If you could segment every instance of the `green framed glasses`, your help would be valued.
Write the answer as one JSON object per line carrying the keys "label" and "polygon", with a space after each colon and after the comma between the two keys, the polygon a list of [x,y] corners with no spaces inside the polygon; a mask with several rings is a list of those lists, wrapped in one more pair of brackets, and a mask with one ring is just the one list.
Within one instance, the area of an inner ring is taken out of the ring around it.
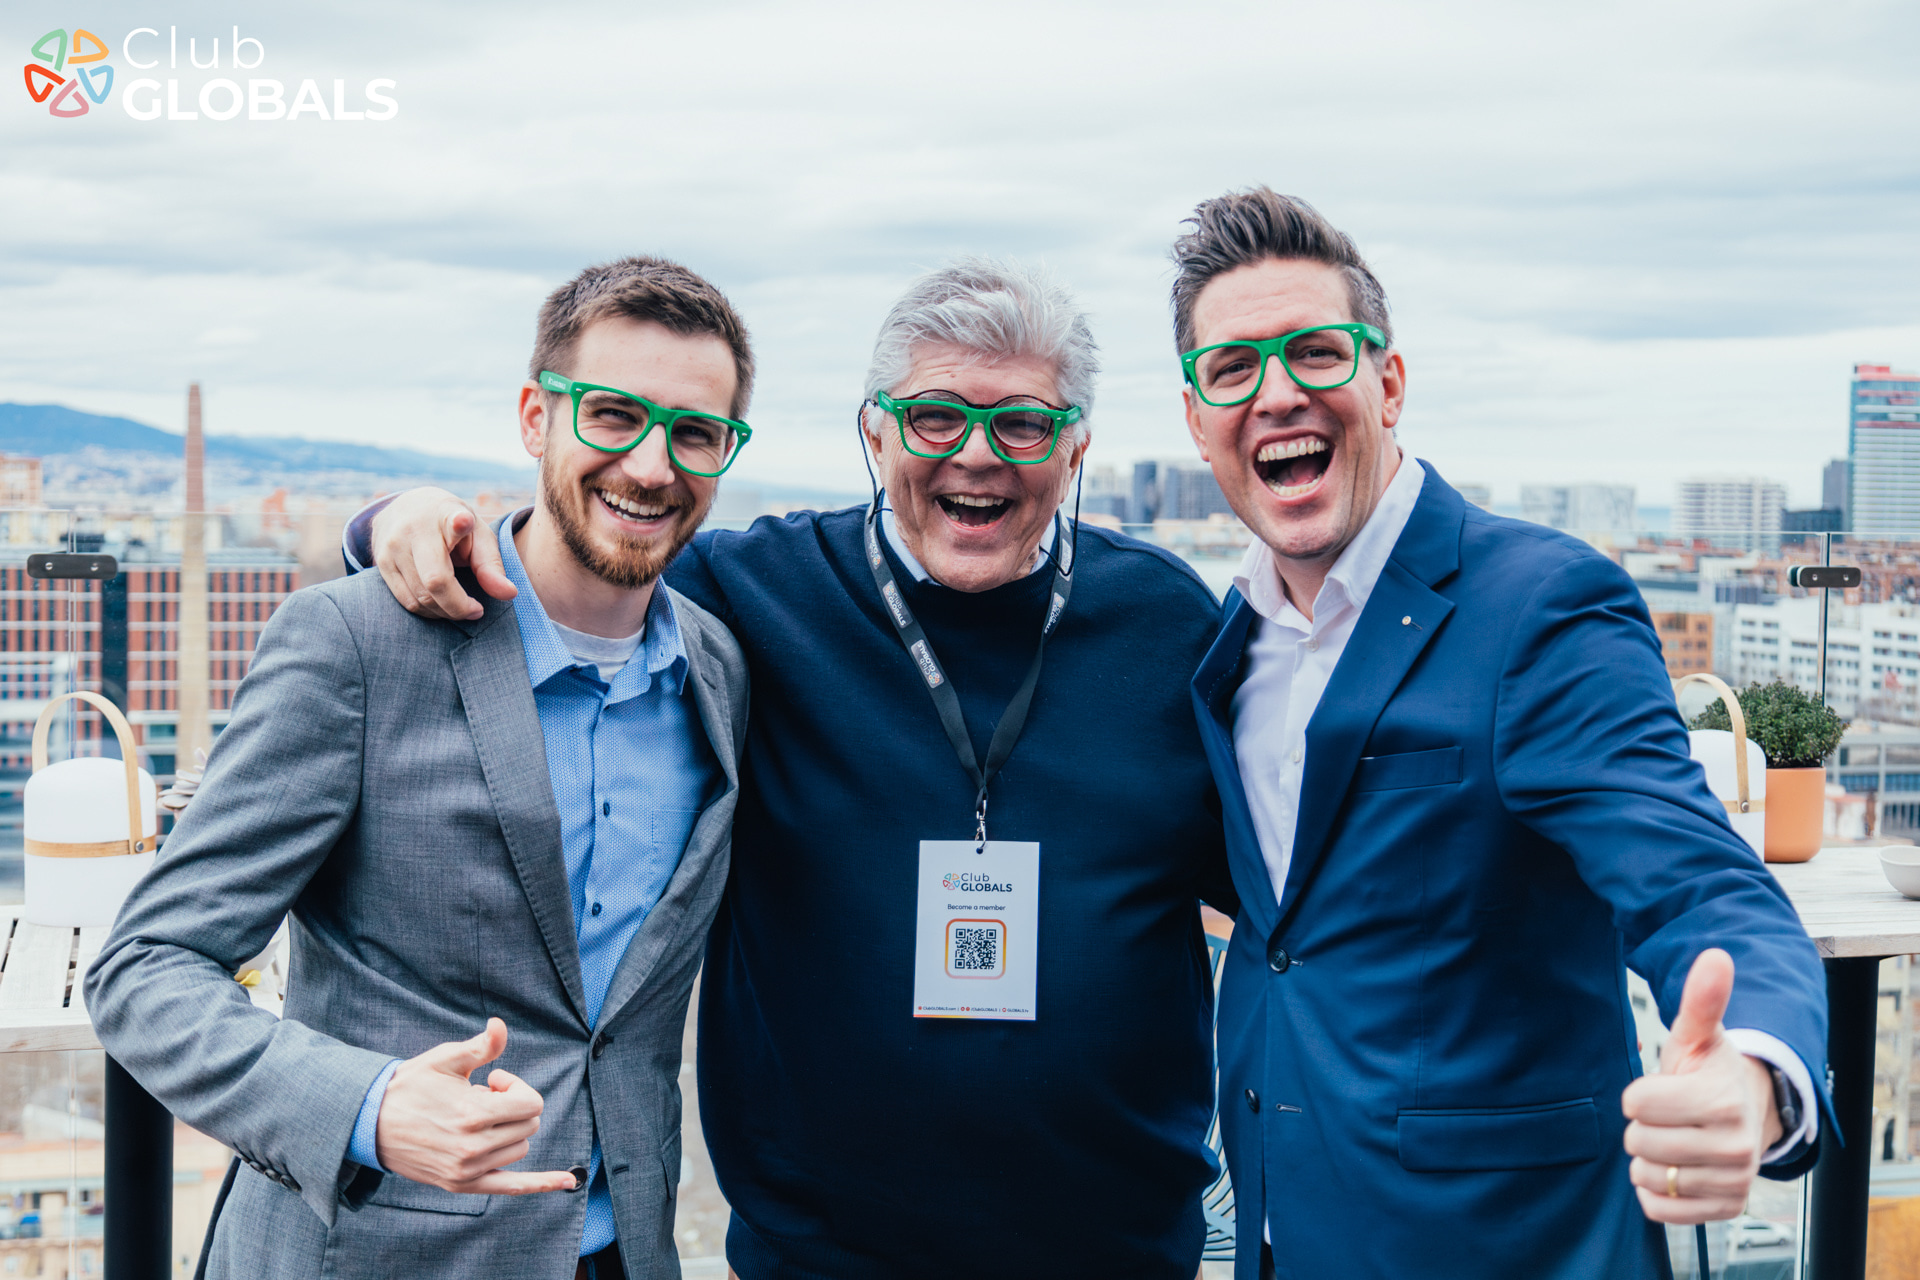
{"label": "green framed glasses", "polygon": [[985,429],[990,448],[999,459],[1014,465],[1033,465],[1047,461],[1056,449],[1060,430],[1081,420],[1082,412],[1078,406],[1058,409],[1038,403],[979,407],[954,399],[941,398],[946,392],[920,398],[898,399],[879,391],[874,398],[882,410],[893,415],[899,424],[903,447],[914,456],[931,459],[949,458],[961,452],[976,425]]}
{"label": "green framed glasses", "polygon": [[547,391],[572,397],[575,435],[580,442],[603,453],[626,453],[637,447],[656,425],[665,428],[668,457],[675,468],[693,476],[715,478],[724,473],[752,437],[752,429],[744,422],[692,410],[665,407],[627,390],[569,379],[551,371],[541,371],[538,382]]}
{"label": "green framed glasses", "polygon": [[1277,355],[1291,380],[1306,390],[1330,390],[1344,386],[1356,376],[1362,344],[1367,341],[1384,350],[1387,338],[1379,328],[1366,323],[1343,323],[1302,329],[1261,341],[1220,343],[1185,352],[1180,357],[1186,378],[1203,402],[1214,407],[1232,407],[1252,399],[1261,390],[1268,361]]}

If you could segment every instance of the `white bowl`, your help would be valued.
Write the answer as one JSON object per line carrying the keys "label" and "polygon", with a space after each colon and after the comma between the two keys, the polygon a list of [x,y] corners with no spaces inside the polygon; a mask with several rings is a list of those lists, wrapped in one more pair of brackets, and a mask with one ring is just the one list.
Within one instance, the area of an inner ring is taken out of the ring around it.
{"label": "white bowl", "polygon": [[1906,846],[1889,846],[1878,851],[1884,875],[1892,887],[1908,898],[1920,899],[1920,847]]}

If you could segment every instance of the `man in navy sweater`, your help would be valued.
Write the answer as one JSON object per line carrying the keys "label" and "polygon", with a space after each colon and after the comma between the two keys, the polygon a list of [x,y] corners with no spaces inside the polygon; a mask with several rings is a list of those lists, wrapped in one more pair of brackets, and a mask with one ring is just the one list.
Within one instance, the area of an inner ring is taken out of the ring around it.
{"label": "man in navy sweater", "polygon": [[[1189,569],[1161,549],[1057,517],[1084,454],[1098,361],[1083,314],[1046,277],[989,263],[965,261],[917,280],[882,324],[865,390],[861,429],[885,479],[883,509],[796,515],[697,538],[666,580],[730,624],[746,653],[754,688],[728,892],[711,936],[701,994],[699,1073],[703,1126],[732,1218],[727,1257],[743,1280],[875,1280],[938,1275],[1192,1279],[1205,1233],[1199,1195],[1215,1175],[1203,1142],[1212,1104],[1209,965],[1196,900],[1233,912],[1217,803],[1185,688],[1215,629],[1215,601]],[[463,617],[480,607],[453,583],[447,544],[490,594],[508,594],[487,529],[450,495],[418,490],[349,530],[350,560],[376,559],[404,603]],[[980,920],[927,918],[978,901]]]}

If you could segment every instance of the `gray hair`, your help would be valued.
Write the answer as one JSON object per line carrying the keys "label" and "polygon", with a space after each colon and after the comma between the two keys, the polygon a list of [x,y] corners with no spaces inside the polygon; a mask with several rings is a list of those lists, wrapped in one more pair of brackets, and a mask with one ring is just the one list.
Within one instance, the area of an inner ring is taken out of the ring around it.
{"label": "gray hair", "polygon": [[918,277],[894,305],[880,327],[866,379],[865,397],[901,390],[912,369],[916,349],[927,344],[953,345],[976,354],[985,361],[1012,356],[1038,357],[1054,367],[1059,393],[1067,405],[1080,407],[1083,417],[1074,430],[1080,439],[1087,434],[1099,369],[1098,349],[1086,317],[1064,284],[1047,269],[969,256]]}
{"label": "gray hair", "polygon": [[[1229,271],[1269,259],[1316,261],[1342,272],[1347,288],[1352,319],[1379,327],[1391,347],[1393,335],[1386,293],[1350,238],[1336,228],[1305,200],[1276,193],[1264,185],[1203,201],[1184,223],[1194,229],[1175,240],[1171,255],[1178,271],[1171,291],[1177,352],[1185,352],[1197,345],[1193,315],[1199,295],[1214,278]],[[1383,350],[1374,349],[1375,359],[1385,358]]]}

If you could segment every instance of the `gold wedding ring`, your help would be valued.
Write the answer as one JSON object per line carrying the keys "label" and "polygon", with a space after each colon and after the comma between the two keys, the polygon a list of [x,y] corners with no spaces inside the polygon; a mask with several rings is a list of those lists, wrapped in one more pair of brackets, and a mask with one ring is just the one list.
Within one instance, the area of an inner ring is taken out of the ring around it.
{"label": "gold wedding ring", "polygon": [[1679,1170],[1677,1166],[1669,1166],[1667,1170],[1666,1183],[1666,1195],[1670,1198],[1679,1198],[1678,1184]]}

